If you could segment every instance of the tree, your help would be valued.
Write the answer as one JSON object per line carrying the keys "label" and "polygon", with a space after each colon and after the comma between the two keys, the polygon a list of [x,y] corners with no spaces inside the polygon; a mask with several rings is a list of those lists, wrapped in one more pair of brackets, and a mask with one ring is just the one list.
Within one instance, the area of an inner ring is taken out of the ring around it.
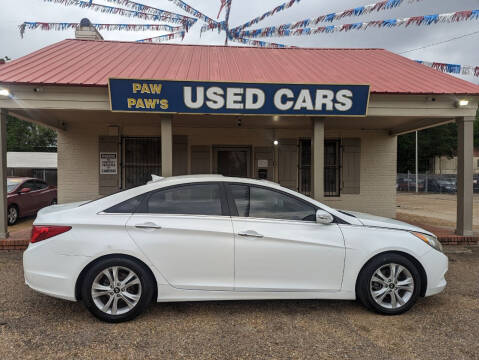
{"label": "tree", "polygon": [[57,135],[55,131],[51,129],[24,121],[11,116],[7,116],[7,151],[17,151],[21,152],[30,151],[56,151],[57,139]]}
{"label": "tree", "polygon": [[[429,165],[430,159],[436,156],[445,156],[452,157],[457,155],[457,127],[456,123],[451,123],[445,125],[420,131],[418,136],[419,156],[418,163],[420,173],[429,170]],[[398,154],[397,171],[400,173],[405,173],[408,171],[415,172],[415,133],[410,133],[398,137]],[[474,144],[475,148],[479,148],[479,110],[474,125]]]}

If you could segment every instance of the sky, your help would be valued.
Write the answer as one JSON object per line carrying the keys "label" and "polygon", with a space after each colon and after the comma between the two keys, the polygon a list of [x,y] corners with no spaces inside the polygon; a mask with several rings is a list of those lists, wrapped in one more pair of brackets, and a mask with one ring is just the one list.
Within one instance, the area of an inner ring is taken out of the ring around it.
{"label": "sky", "polygon": [[[474,32],[478,33],[457,40],[419,50],[403,53],[408,58],[427,61],[479,66],[479,19],[465,22],[438,24],[428,26],[401,28],[371,28],[364,30],[330,34],[319,34],[308,36],[258,39],[302,47],[337,48],[384,48],[397,54]],[[40,0],[2,0],[2,9],[0,15],[0,58],[6,56],[15,59],[53,43],[69,38],[74,38],[74,30],[57,31],[27,30],[23,39],[19,36],[18,26],[25,21],[52,22],[78,22],[86,16],[93,23],[153,23],[150,21],[107,14],[71,6],[65,6]],[[479,0],[407,0],[398,8],[378,12],[359,17],[347,17],[332,24],[339,24],[444,13],[466,10],[479,9]],[[250,29],[293,22],[376,2],[377,0],[301,0],[298,4],[257,24]],[[230,27],[237,26],[274,8],[286,0],[232,0]],[[203,23],[198,21],[187,34],[184,40],[171,40],[174,43],[223,45],[226,34],[212,31],[200,35],[200,29]],[[107,40],[132,41],[164,34],[168,32],[118,32],[102,31],[103,37]],[[221,0],[184,0],[191,6],[216,19]],[[188,15],[168,0],[136,0],[136,2],[162,9]],[[479,84],[479,78],[472,76],[459,76],[464,79]],[[103,0],[93,0],[99,4],[118,6]],[[224,11],[219,19],[224,18]]]}

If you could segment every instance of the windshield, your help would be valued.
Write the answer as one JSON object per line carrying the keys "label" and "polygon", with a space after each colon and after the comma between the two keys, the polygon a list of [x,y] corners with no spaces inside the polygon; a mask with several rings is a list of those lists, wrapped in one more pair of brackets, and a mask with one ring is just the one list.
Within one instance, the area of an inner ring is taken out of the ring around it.
{"label": "windshield", "polygon": [[7,179],[7,192],[10,192],[14,190],[22,181],[23,180],[17,179]]}

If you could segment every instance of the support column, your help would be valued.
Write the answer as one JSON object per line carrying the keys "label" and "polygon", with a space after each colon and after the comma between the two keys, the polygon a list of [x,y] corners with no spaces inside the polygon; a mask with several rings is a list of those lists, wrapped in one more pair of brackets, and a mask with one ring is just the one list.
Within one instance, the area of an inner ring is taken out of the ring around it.
{"label": "support column", "polygon": [[458,159],[457,174],[457,219],[456,234],[464,236],[472,236],[473,232],[472,222],[473,218],[473,129],[474,117],[463,117],[456,119],[458,127],[458,148],[457,155]]}
{"label": "support column", "polygon": [[324,119],[318,118],[313,118],[313,161],[313,191],[314,199],[321,201],[324,196]]}
{"label": "support column", "polygon": [[7,111],[4,109],[0,109],[0,183],[0,227],[0,239],[8,238],[9,234],[8,232],[7,211],[7,170],[6,153],[7,149],[6,144],[6,133]]}
{"label": "support column", "polygon": [[168,177],[172,176],[173,172],[172,145],[172,121],[171,117],[161,117],[161,157],[162,177]]}

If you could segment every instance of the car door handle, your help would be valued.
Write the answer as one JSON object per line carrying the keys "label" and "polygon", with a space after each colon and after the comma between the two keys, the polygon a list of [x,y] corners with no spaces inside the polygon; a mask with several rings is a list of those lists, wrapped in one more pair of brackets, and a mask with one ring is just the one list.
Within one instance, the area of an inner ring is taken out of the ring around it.
{"label": "car door handle", "polygon": [[264,236],[256,232],[256,231],[249,230],[247,231],[238,233],[239,236],[248,237],[250,237],[263,238]]}
{"label": "car door handle", "polygon": [[141,229],[161,229],[162,227],[156,224],[149,222],[141,224],[136,224],[135,227]]}

